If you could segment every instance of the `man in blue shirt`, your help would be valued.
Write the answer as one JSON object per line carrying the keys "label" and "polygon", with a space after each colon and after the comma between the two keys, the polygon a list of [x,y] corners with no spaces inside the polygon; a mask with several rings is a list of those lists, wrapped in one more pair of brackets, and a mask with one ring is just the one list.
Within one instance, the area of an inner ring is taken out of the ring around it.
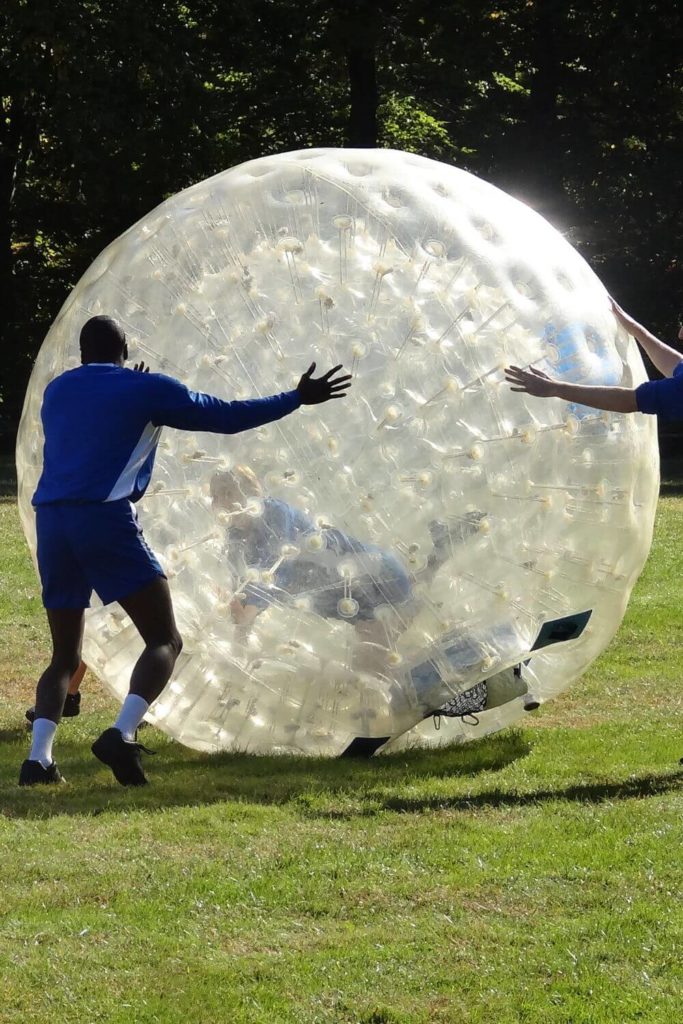
{"label": "man in blue shirt", "polygon": [[116,722],[96,740],[91,749],[123,785],[142,785],[146,782],[135,732],[148,708],[167,684],[183,644],[175,623],[168,584],[160,564],[145,542],[133,505],[146,492],[162,427],[235,434],[284,417],[303,404],[316,404],[345,396],[351,376],[335,376],[341,365],[314,379],[314,362],[302,376],[295,390],[265,398],[231,402],[190,390],[171,377],[123,368],[128,355],[124,331],[111,317],[97,316],[87,321],[80,334],[81,366],[58,376],[46,387],[41,414],[45,438],[43,471],[32,501],[36,509],[37,557],[53,648],[52,660],[37,684],[32,749],[20,772],[19,785],[61,782],[61,776],[52,756],[53,739],[61,717],[69,681],[80,662],[85,610],[94,589],[105,604],[118,600],[137,628],[146,646],[133,669],[129,691]]}

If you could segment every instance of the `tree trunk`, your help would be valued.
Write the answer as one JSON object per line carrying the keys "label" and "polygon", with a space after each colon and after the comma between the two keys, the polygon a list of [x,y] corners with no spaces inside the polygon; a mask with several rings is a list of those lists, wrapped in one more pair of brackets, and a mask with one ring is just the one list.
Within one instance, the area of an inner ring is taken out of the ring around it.
{"label": "tree trunk", "polygon": [[13,274],[14,260],[12,246],[12,200],[14,188],[15,173],[18,156],[18,132],[13,128],[11,113],[2,132],[2,141],[0,145],[0,293],[4,297],[0,307],[0,338],[4,338],[9,324],[13,321],[15,306],[15,290],[13,284]]}
{"label": "tree trunk", "polygon": [[349,81],[350,101],[351,105],[348,132],[348,142],[351,147],[372,148],[377,147],[377,117],[378,95],[376,72],[376,33],[373,31],[359,32],[355,39],[349,39],[346,48],[346,64]]}
{"label": "tree trunk", "polygon": [[526,154],[530,186],[537,208],[546,215],[556,213],[563,207],[562,154],[562,136],[558,105],[561,73],[558,37],[563,31],[564,16],[562,6],[557,0],[540,0],[536,3],[531,50],[532,62],[536,69],[531,79],[528,118],[528,142]]}

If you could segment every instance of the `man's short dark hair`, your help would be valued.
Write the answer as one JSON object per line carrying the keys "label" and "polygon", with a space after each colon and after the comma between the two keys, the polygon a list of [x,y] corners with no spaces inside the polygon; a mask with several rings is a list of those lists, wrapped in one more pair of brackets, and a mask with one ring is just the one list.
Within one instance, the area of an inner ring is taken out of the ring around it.
{"label": "man's short dark hair", "polygon": [[104,363],[117,362],[126,355],[126,341],[124,332],[117,322],[108,316],[100,315],[91,318],[85,323],[80,333],[80,346],[82,363],[100,362]]}

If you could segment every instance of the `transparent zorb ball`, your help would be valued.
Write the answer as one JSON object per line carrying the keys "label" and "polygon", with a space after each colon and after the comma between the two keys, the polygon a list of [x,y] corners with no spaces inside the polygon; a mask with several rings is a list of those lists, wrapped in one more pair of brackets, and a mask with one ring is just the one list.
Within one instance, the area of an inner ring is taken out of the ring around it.
{"label": "transparent zorb ball", "polygon": [[[355,378],[347,399],[302,409],[276,423],[232,437],[164,430],[151,487],[138,507],[145,535],[167,571],[185,647],[172,680],[149,712],[153,723],[195,748],[317,753],[372,752],[382,746],[469,739],[500,728],[574,682],[614,635],[648,552],[659,483],[654,418],[609,414],[512,393],[502,378],[505,364],[533,365],[574,382],[633,386],[646,378],[635,344],[616,326],[603,286],[582,259],[550,225],[526,206],[463,171],[413,155],[390,151],[308,150],[254,160],[193,186],[153,210],[101,253],[69,296],[40,350],[26,398],[17,452],[22,520],[33,551],[36,534],[30,502],[41,468],[40,402],[47,382],[78,361],[78,333],[87,316],[105,312],[122,322],[135,358],[198,389],[236,400],[291,389],[313,359],[321,370],[342,362]],[[83,657],[114,694],[123,696],[142,642],[118,605],[89,611]],[[591,611],[582,634],[531,652],[543,624]],[[453,717],[438,712],[471,691],[481,694],[489,697],[476,712]]]}

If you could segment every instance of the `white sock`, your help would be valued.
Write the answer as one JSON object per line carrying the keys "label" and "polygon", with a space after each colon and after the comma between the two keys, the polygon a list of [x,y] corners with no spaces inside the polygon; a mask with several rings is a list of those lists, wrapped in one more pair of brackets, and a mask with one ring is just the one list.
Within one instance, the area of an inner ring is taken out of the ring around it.
{"label": "white sock", "polygon": [[124,701],[114,727],[121,731],[124,740],[133,741],[135,737],[135,733],[149,707],[149,703],[139,696],[132,694],[128,694]]}
{"label": "white sock", "polygon": [[52,746],[57,727],[56,723],[50,720],[42,718],[38,718],[34,720],[32,730],[32,744],[29,756],[29,760],[38,761],[44,768],[48,768],[52,762]]}

